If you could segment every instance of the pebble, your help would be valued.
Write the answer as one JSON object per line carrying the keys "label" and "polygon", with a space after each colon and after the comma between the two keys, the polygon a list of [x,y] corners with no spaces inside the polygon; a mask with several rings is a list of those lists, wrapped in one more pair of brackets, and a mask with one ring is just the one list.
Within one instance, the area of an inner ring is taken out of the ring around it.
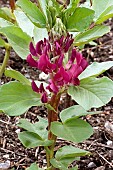
{"label": "pebble", "polygon": [[105,170],[105,167],[103,166],[101,166],[95,169],[96,170]]}
{"label": "pebble", "polygon": [[9,158],[9,154],[5,154],[7,155],[3,155],[3,158],[7,158],[8,159]]}
{"label": "pebble", "polygon": [[110,140],[108,140],[107,143],[108,146],[113,146],[113,142]]}
{"label": "pebble", "polygon": [[88,164],[88,168],[95,168],[96,166],[97,165],[93,162],[91,162]]}
{"label": "pebble", "polygon": [[8,159],[6,162],[2,163],[0,163],[0,170],[5,170],[9,169],[10,165],[10,161]]}

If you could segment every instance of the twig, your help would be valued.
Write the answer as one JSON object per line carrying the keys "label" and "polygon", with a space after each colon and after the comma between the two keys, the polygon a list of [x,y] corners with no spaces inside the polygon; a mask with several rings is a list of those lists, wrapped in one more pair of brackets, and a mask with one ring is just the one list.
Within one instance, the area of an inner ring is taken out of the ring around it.
{"label": "twig", "polygon": [[11,151],[7,149],[1,148],[0,149],[1,150],[5,152],[7,152],[20,156],[26,156],[23,154],[24,155],[20,154],[19,154],[16,152]]}
{"label": "twig", "polygon": [[96,152],[106,163],[107,161],[107,165],[108,163],[113,169],[113,164],[111,163],[107,160],[100,154],[97,152]]}
{"label": "twig", "polygon": [[86,141],[82,143],[89,144],[95,146],[106,147],[104,148],[112,149],[113,151],[113,147],[111,147],[107,145],[96,142],[95,143],[93,142],[91,143],[90,141]]}

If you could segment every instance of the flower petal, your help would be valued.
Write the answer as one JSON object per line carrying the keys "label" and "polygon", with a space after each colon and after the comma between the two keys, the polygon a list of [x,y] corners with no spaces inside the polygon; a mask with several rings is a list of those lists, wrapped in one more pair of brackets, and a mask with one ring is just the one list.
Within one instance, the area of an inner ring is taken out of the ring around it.
{"label": "flower petal", "polygon": [[44,83],[41,83],[39,89],[40,89],[40,93],[44,93],[45,91],[43,84]]}
{"label": "flower petal", "polygon": [[31,84],[33,91],[34,91],[38,93],[40,92],[40,89],[39,89],[34,81],[33,80]]}
{"label": "flower petal", "polygon": [[45,91],[42,95],[41,99],[42,103],[47,103],[48,99],[47,94]]}
{"label": "flower petal", "polygon": [[27,62],[28,62],[30,66],[34,67],[38,67],[38,62],[37,61],[33,59],[31,54],[30,53],[27,57]]}
{"label": "flower petal", "polygon": [[81,62],[81,64],[80,64],[83,69],[84,70],[88,65],[88,63],[84,57]]}
{"label": "flower petal", "polygon": [[40,55],[42,55],[42,53],[43,41],[42,40],[40,41],[36,44],[36,52]]}
{"label": "flower petal", "polygon": [[29,49],[30,49],[30,53],[34,56],[38,56],[37,55],[36,51],[32,42],[30,42]]}

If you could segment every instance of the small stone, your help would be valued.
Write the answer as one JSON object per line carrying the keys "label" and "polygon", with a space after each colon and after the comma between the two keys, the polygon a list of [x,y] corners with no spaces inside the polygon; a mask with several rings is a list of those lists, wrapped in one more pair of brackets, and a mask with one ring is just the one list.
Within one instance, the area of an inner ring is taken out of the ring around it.
{"label": "small stone", "polygon": [[2,163],[0,163],[0,170],[5,170],[9,169],[10,165],[10,161],[7,160],[6,162]]}
{"label": "small stone", "polygon": [[93,162],[91,162],[88,164],[88,168],[95,168],[96,166],[97,165]]}
{"label": "small stone", "polygon": [[113,146],[113,142],[110,140],[108,140],[107,143],[108,146]]}
{"label": "small stone", "polygon": [[105,170],[105,167],[103,166],[99,166],[101,167],[98,167],[94,170]]}
{"label": "small stone", "polygon": [[18,129],[15,131],[18,135],[20,133],[20,129]]}
{"label": "small stone", "polygon": [[47,163],[45,158],[43,161],[44,165],[45,164]]}
{"label": "small stone", "polygon": [[3,155],[3,159],[4,158],[8,159],[9,158],[9,154],[5,154],[7,155]]}

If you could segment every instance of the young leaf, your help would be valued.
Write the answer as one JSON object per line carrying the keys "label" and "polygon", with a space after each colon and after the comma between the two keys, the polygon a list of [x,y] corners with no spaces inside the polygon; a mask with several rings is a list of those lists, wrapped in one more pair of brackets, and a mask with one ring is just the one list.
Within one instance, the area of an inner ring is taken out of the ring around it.
{"label": "young leaf", "polygon": [[[65,166],[63,161],[63,164],[62,162],[57,160],[53,158],[53,159],[50,160],[50,162],[53,166],[53,167],[57,168],[61,170],[68,170],[67,165],[69,158],[67,161]],[[74,160],[72,157],[70,162],[73,162]]]}
{"label": "young leaf", "polygon": [[27,170],[43,170],[41,169],[40,169],[36,163],[32,163],[30,167],[28,168],[25,169]]}
{"label": "young leaf", "polygon": [[113,1],[111,0],[104,0],[106,1],[101,0],[97,1],[99,0],[93,0],[93,6],[92,7],[95,12],[95,20],[99,20],[98,19],[102,14],[103,13],[111,6],[113,5]]}
{"label": "young leaf", "polygon": [[70,0],[70,2],[68,6],[68,8],[73,7],[71,8],[76,8],[79,3],[80,0]]}
{"label": "young leaf", "polygon": [[35,26],[34,25],[30,20],[25,14],[23,11],[17,9],[17,10],[14,11],[14,14],[16,18],[16,20],[19,26],[22,30],[22,31],[26,33],[31,37],[33,37],[33,31]]}
{"label": "young leaf", "polygon": [[65,158],[70,158],[73,157],[71,158],[75,157],[73,158],[87,155],[91,154],[89,152],[75,147],[71,146],[63,146],[62,148],[58,149],[58,150],[55,155],[55,157],[57,160],[61,160]]}
{"label": "young leaf", "polygon": [[0,94],[2,97],[0,99],[0,110],[1,110],[5,113],[11,116],[15,116],[20,115],[26,112],[29,108],[33,106],[37,106],[41,105],[40,96],[40,95],[36,93],[32,90],[31,86],[22,84],[23,83],[15,82],[11,82],[1,86],[0,89]]}
{"label": "young leaf", "polygon": [[90,78],[92,77],[81,80],[80,85],[81,86],[73,86],[69,87],[68,92],[69,96],[70,94],[72,98],[73,99],[80,105],[85,109],[88,110],[91,108],[95,107],[96,108],[100,107],[108,103],[113,95],[113,80],[112,82],[109,78],[105,77],[99,79],[97,78]]}
{"label": "young leaf", "polygon": [[20,132],[18,135],[19,140],[20,140],[25,147],[29,148],[33,148],[39,146],[50,146],[53,142],[49,140],[42,140],[38,134],[32,132],[24,131],[25,132]]}
{"label": "young leaf", "polygon": [[46,10],[47,0],[42,0],[44,1],[40,0],[39,0],[40,6],[46,16]]}
{"label": "young leaf", "polygon": [[100,15],[101,16],[97,19],[96,24],[100,24],[106,20],[113,17],[113,5],[111,5]]}
{"label": "young leaf", "polygon": [[67,29],[70,31],[79,31],[81,32],[88,28],[92,21],[94,16],[94,11],[90,9],[82,7],[77,7],[79,8],[76,8],[75,12],[68,18],[67,23]]}
{"label": "young leaf", "polygon": [[66,21],[70,16],[70,14],[71,16],[76,9],[78,5],[80,0],[70,0],[70,2],[68,6],[67,5],[67,10],[66,8],[64,12],[65,12]]}
{"label": "young leaf", "polygon": [[1,7],[0,9],[0,18],[4,18],[6,20],[10,20],[10,19]]}
{"label": "young leaf", "polygon": [[86,44],[91,41],[96,39],[102,36],[110,31],[110,27],[103,25],[99,25],[94,27],[93,28],[82,33],[79,33],[75,38],[74,45],[78,46]]}
{"label": "young leaf", "polygon": [[18,0],[17,3],[18,7],[19,5],[23,11],[27,14],[30,19],[36,26],[44,28],[46,27],[46,20],[45,16],[36,5],[28,0]]}
{"label": "young leaf", "polygon": [[14,25],[10,22],[2,18],[0,18],[0,27],[6,27]]}
{"label": "young leaf", "polygon": [[91,115],[99,113],[97,112],[87,112],[84,108],[79,105],[74,105],[76,106],[72,106],[68,108],[63,110],[62,112],[61,110],[60,117],[62,121],[63,122],[67,121],[71,118],[75,118],[76,119],[82,116],[85,116],[90,114]]}
{"label": "young leaf", "polygon": [[14,79],[19,81],[20,83],[28,85],[31,85],[31,82],[23,75],[18,71],[14,70],[10,69],[12,70],[7,69],[6,71],[5,69],[5,75],[6,77],[10,77]]}
{"label": "young leaf", "polygon": [[113,65],[113,61],[106,61],[108,62],[97,63],[99,62],[94,62],[90,65],[80,74],[79,78],[80,80],[86,78],[90,77],[94,76],[92,77],[96,76],[95,77],[101,74],[112,67]]}
{"label": "young leaf", "polygon": [[5,47],[5,42],[0,36],[0,47]]}
{"label": "young leaf", "polygon": [[46,129],[48,124],[46,119],[44,119],[38,116],[39,121],[33,124],[28,121],[25,119],[20,119],[19,122],[18,126],[30,132],[36,133],[37,134],[43,139],[47,139],[47,130]]}
{"label": "young leaf", "polygon": [[81,142],[85,140],[91,136],[93,132],[93,130],[91,126],[86,122],[80,119],[77,119],[74,118],[70,119],[62,124],[63,123],[57,122],[52,122],[51,126],[51,130],[53,134],[66,140],[74,142]]}
{"label": "young leaf", "polygon": [[[77,148],[70,146],[69,146],[65,146],[61,148],[57,151],[56,155],[58,152],[58,155],[59,155],[62,157],[56,156],[55,154],[55,158],[51,159],[50,161],[53,166],[61,170],[68,170],[68,166],[75,160],[77,160],[80,158],[75,156],[75,155],[81,155],[83,156],[88,154],[88,152],[84,150],[79,150],[81,149]],[[70,151],[70,155],[68,155],[67,151],[68,150],[69,151]],[[73,170],[76,170],[76,168],[75,166]],[[78,152],[80,151],[80,153],[78,154],[76,153]],[[73,153],[73,156],[71,156],[71,153]],[[61,155],[62,155],[62,152],[63,154],[63,158]],[[74,149],[74,151],[71,150],[72,149]],[[65,153],[63,153],[63,152],[65,151]],[[67,150],[65,149],[67,148]],[[69,148],[70,147],[70,149]]]}
{"label": "young leaf", "polygon": [[48,34],[47,29],[43,28],[34,27],[33,34],[35,44],[36,43],[39,41],[45,39],[43,38],[48,38]]}
{"label": "young leaf", "polygon": [[7,38],[9,42],[15,51],[22,59],[26,59],[26,58],[29,53],[29,44],[32,40],[31,37],[30,37],[25,33],[18,27],[14,26],[10,26],[8,27],[0,28],[0,32],[6,35]]}

